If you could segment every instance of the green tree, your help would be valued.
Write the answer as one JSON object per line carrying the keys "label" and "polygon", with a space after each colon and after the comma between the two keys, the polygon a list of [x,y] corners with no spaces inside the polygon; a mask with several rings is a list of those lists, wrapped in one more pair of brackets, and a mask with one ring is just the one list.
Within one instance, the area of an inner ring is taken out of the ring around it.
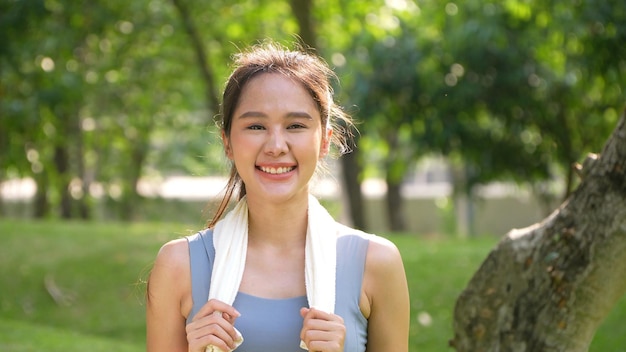
{"label": "green tree", "polygon": [[400,26],[398,35],[389,34],[377,40],[370,33],[365,32],[354,41],[357,46],[354,50],[361,52],[361,60],[358,64],[359,69],[355,75],[353,94],[353,100],[360,109],[360,116],[364,122],[364,131],[369,137],[381,141],[382,152],[380,157],[387,187],[386,200],[387,217],[391,231],[405,231],[406,225],[401,188],[407,174],[420,152],[424,152],[412,138],[412,125],[419,112],[418,96],[420,92],[420,76],[417,70],[422,54],[411,32]]}
{"label": "green tree", "polygon": [[[8,7],[3,19],[3,31],[8,43],[4,52],[3,70],[7,79],[5,87],[14,84],[22,88],[15,91],[8,91],[6,100],[13,103],[13,107],[8,113],[6,118],[10,125],[15,126],[25,123],[25,129],[16,128],[17,142],[23,146],[8,153],[12,159],[25,158],[32,164],[29,171],[23,163],[13,165],[19,169],[17,174],[23,176],[33,176],[37,184],[37,194],[35,200],[34,216],[46,216],[49,211],[49,198],[59,205],[61,217],[70,217],[72,212],[72,199],[69,189],[72,178],[70,172],[75,172],[79,165],[72,164],[73,159],[80,158],[82,151],[78,121],[78,111],[82,103],[81,82],[74,73],[63,70],[61,65],[73,54],[74,45],[85,39],[84,25],[88,21],[77,20],[63,10],[63,6],[58,3],[35,2],[31,4],[19,0]],[[93,9],[89,4],[75,10],[85,12],[85,18],[89,20]],[[11,27],[12,22],[24,22],[17,26],[18,30]],[[65,22],[77,29],[68,31]],[[54,33],[58,36],[53,37],[48,33]]]}
{"label": "green tree", "polygon": [[331,62],[336,65],[342,82],[342,102],[356,118],[359,131],[355,133],[355,150],[342,158],[344,182],[354,207],[361,209],[361,218],[356,212],[352,214],[356,226],[366,228],[367,224],[362,216],[362,196],[360,192],[360,183],[366,174],[385,177],[387,183],[386,214],[390,228],[397,231],[405,229],[404,211],[401,193],[401,184],[415,157],[415,149],[410,138],[410,122],[416,113],[413,97],[419,89],[417,66],[421,53],[406,24],[411,21],[417,9],[412,2],[387,3],[383,2],[360,2],[343,1],[333,4],[321,2],[318,6],[326,11],[324,18],[329,18],[320,29],[320,42]]}
{"label": "green tree", "polygon": [[[445,9],[445,27],[439,49],[443,54],[438,71],[446,84],[436,96],[437,115],[448,126],[453,124],[459,127],[452,140],[463,147],[461,157],[472,169],[468,185],[506,178],[522,182],[534,182],[554,176],[551,167],[557,165],[566,175],[565,197],[569,194],[573,181],[570,167],[577,159],[580,152],[597,148],[608,134],[609,128],[618,119],[615,107],[621,104],[619,94],[615,94],[616,86],[610,87],[606,96],[595,93],[604,89],[604,72],[591,70],[581,54],[588,33],[580,30],[591,25],[577,11],[585,12],[580,5],[572,7],[563,3],[531,3],[514,1],[503,3],[473,1],[458,5],[449,2]],[[622,60],[619,55],[603,58],[603,62],[612,61],[618,68]],[[586,134],[587,129],[598,131],[592,136]],[[584,57],[590,58],[593,53],[587,52]],[[617,84],[618,78],[610,83]]]}
{"label": "green tree", "polygon": [[[9,44],[2,53],[3,88],[6,111],[1,130],[11,134],[10,142],[16,147],[1,153],[2,170],[9,170],[13,176],[32,177],[38,182],[34,215],[46,216],[51,208],[60,208],[62,217],[90,217],[90,190],[99,184],[119,217],[131,219],[139,199],[137,188],[139,177],[156,168],[194,171],[201,164],[198,157],[207,151],[206,119],[199,121],[197,113],[180,115],[181,108],[198,106],[191,93],[196,89],[188,69],[190,59],[181,54],[180,31],[173,25],[171,8],[158,1],[123,4],[94,2],[85,4],[68,1],[28,2],[15,0],[4,14],[2,32]],[[187,134],[184,139],[178,134]]]}

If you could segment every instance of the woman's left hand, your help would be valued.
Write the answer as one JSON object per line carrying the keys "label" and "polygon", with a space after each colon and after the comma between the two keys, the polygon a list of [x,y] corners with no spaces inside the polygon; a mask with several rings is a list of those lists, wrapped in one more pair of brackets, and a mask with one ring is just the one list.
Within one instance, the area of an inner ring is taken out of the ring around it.
{"label": "woman's left hand", "polygon": [[307,347],[310,352],[343,352],[346,330],[343,319],[339,315],[327,313],[313,308],[303,308],[299,311],[304,319],[303,326],[300,337]]}

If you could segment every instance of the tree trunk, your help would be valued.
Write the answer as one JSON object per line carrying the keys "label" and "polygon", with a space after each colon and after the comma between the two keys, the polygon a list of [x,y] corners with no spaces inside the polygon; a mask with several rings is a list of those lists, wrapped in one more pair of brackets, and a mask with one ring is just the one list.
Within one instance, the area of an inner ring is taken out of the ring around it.
{"label": "tree trunk", "polygon": [[401,232],[406,230],[406,225],[403,212],[404,207],[403,203],[403,199],[401,195],[401,187],[402,183],[387,177],[386,183],[387,185],[386,201],[387,217],[389,225],[389,229],[394,232]]}
{"label": "tree trunk", "polygon": [[[54,163],[58,180],[57,184],[60,197],[59,209],[61,218],[66,219],[70,219],[72,216],[72,200],[69,189],[70,179],[71,178],[69,169],[69,153],[65,144],[65,143],[54,146]],[[65,141],[69,139],[64,139]]]}
{"label": "tree trunk", "polygon": [[[5,212],[4,200],[2,192],[0,192],[0,217],[4,217],[6,215]],[[5,181],[2,176],[1,178],[0,176],[0,191],[2,186],[2,185]]]}
{"label": "tree trunk", "polygon": [[626,113],[625,111],[600,156],[591,154],[581,167],[581,184],[562,205],[543,221],[524,229],[510,231],[487,257],[457,301],[454,314],[454,339],[449,342],[457,351],[569,351],[587,351],[596,330],[626,289]]}
{"label": "tree trunk", "polygon": [[454,208],[456,216],[456,224],[455,229],[457,237],[466,237],[474,235],[474,200],[472,187],[469,184],[469,174],[467,165],[463,163],[459,165],[452,165],[452,172],[454,192],[453,191]]}
{"label": "tree trunk", "polygon": [[[213,72],[210,67],[206,52],[206,48],[202,40],[186,5],[183,0],[172,0],[173,5],[179,12],[183,26],[188,35],[198,62],[198,66],[204,82],[205,82],[207,110],[215,112],[219,110],[219,94],[216,90],[216,86]],[[214,114],[210,114],[212,117]]]}
{"label": "tree trunk", "polygon": [[[7,181],[7,176],[6,171],[8,167],[10,155],[9,154],[11,149],[9,147],[9,119],[8,114],[0,114],[0,191],[2,186],[3,182]],[[5,215],[4,210],[4,200],[2,192],[0,192],[0,216],[1,217]],[[5,104],[1,98],[0,99],[0,104]],[[1,75],[1,68],[0,73]]]}
{"label": "tree trunk", "polygon": [[342,176],[345,193],[347,194],[349,212],[352,226],[360,229],[367,230],[364,211],[364,202],[361,190],[361,185],[359,181],[359,177],[361,173],[361,168],[358,161],[359,157],[358,149],[353,149],[353,151],[342,156],[340,160],[342,168]]}
{"label": "tree trunk", "polygon": [[406,156],[399,152],[400,148],[399,137],[395,131],[389,131],[386,137],[386,141],[390,151],[385,164],[385,179],[387,188],[386,197],[386,209],[388,225],[390,230],[396,232],[401,232],[406,230],[406,224],[404,212],[404,204],[401,193],[401,187],[407,167],[405,163],[407,162]]}
{"label": "tree trunk", "polygon": [[131,149],[131,161],[128,172],[125,178],[125,181],[128,185],[125,191],[126,196],[124,198],[122,204],[122,219],[128,221],[136,220],[137,210],[139,208],[141,197],[138,191],[138,186],[146,156],[149,149],[148,144],[148,138],[146,137],[145,139],[141,138],[135,142]]}
{"label": "tree trunk", "polygon": [[293,13],[299,25],[299,35],[302,42],[314,48],[317,48],[315,29],[313,23],[313,19],[311,15],[312,0],[290,0],[289,2]]}
{"label": "tree trunk", "polygon": [[33,217],[39,219],[46,218],[49,214],[50,207],[48,195],[49,182],[47,172],[45,169],[43,171],[34,174],[33,177],[36,183],[36,192],[33,201]]}
{"label": "tree trunk", "polygon": [[89,189],[90,188],[91,180],[86,171],[85,164],[85,156],[84,133],[82,132],[82,128],[79,128],[76,139],[77,143],[77,160],[78,174],[81,180],[82,197],[77,200],[78,212],[80,219],[87,220],[91,218],[91,209],[89,201],[91,197]]}
{"label": "tree trunk", "polygon": [[73,178],[77,177],[76,168],[76,164],[83,155],[77,155],[76,145],[81,137],[81,130],[77,112],[79,109],[58,107],[51,110],[55,115],[56,129],[59,134],[55,141],[53,161],[55,167],[53,185],[60,195],[59,208],[61,218],[66,219],[74,218],[76,214],[74,210],[75,200],[70,191],[70,184]]}

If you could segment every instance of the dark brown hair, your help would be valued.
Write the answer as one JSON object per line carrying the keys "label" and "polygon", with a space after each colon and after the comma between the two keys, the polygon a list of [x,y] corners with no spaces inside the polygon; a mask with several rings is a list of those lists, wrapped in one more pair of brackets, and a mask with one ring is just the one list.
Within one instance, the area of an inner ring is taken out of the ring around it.
{"label": "dark brown hair", "polygon": [[[219,115],[215,117],[218,126],[226,136],[230,136],[233,114],[238,104],[243,88],[254,77],[263,73],[276,73],[284,75],[295,80],[303,85],[312,97],[320,113],[322,127],[327,126],[333,129],[330,143],[342,154],[350,151],[348,144],[350,139],[353,124],[351,119],[332,99],[333,90],[331,82],[338,78],[323,59],[312,52],[301,47],[291,50],[274,42],[269,41],[258,45],[253,46],[248,50],[234,55],[234,69],[227,81],[224,90]],[[245,187],[233,162],[224,195],[213,218],[207,223],[207,227],[212,228],[220,219],[226,210],[235,192],[238,191],[238,200],[245,196],[246,192]]]}

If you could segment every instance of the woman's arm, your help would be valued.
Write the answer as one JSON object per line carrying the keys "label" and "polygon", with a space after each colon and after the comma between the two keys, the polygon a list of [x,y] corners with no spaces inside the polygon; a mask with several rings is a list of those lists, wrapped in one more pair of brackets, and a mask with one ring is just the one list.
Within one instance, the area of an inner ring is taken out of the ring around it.
{"label": "woman's arm", "polygon": [[169,242],[162,247],[158,254],[149,278],[148,283],[146,303],[147,351],[152,352],[188,351],[188,347],[185,328],[186,319],[183,313],[184,305],[183,301],[186,296],[190,297],[190,276],[188,244],[185,238]]}
{"label": "woman's arm", "polygon": [[207,302],[193,318],[190,324],[186,325],[186,317],[191,311],[192,306],[189,246],[186,238],[169,242],[162,247],[158,254],[148,282],[146,315],[147,335],[147,352],[180,352],[184,351],[195,352],[204,352],[207,345],[213,345],[225,351],[234,349],[237,333],[234,327],[234,321],[240,315],[233,307],[224,303],[213,299]]}
{"label": "woman's arm", "polygon": [[410,320],[410,305],[407,281],[402,259],[396,246],[385,238],[378,237],[371,240],[368,248],[363,286],[365,293],[369,300],[368,337],[367,352],[384,352],[388,351],[401,352],[407,352]]}

